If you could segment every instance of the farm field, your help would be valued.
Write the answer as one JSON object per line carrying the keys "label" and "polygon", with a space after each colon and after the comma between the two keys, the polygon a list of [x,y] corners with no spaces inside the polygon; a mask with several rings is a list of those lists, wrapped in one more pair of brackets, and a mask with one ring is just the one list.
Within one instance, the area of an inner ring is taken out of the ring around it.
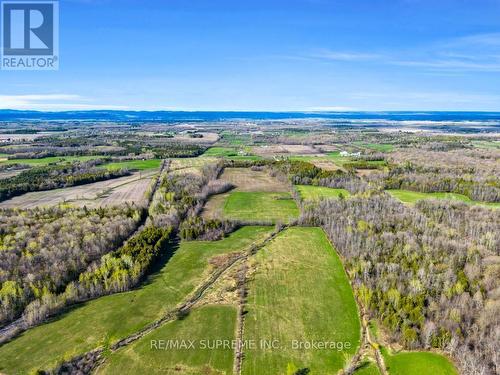
{"label": "farm field", "polygon": [[111,343],[136,331],[158,318],[184,300],[206,277],[210,271],[209,259],[217,255],[240,251],[248,248],[251,244],[261,242],[273,229],[269,227],[245,227],[240,229],[221,241],[206,242],[202,241],[182,242],[170,260],[156,273],[150,276],[147,282],[139,288],[128,292],[102,297],[77,306],[71,310],[46,324],[33,328],[0,347],[0,371],[11,374],[26,373],[33,369],[53,367],[58,360],[70,358],[104,344]]}
{"label": "farm field", "polygon": [[286,193],[290,190],[286,184],[269,175],[268,171],[254,171],[248,168],[225,168],[219,179],[226,182],[230,183],[236,187],[232,192],[211,196],[206,204],[203,211],[203,216],[207,218],[223,217],[225,214],[225,203],[230,195],[237,192],[273,193]]}
{"label": "farm field", "polygon": [[132,160],[120,162],[114,162],[105,164],[104,167],[109,170],[116,169],[128,168],[130,170],[134,170],[141,171],[153,169],[159,169],[161,164],[161,159],[152,159],[148,160]]}
{"label": "farm field", "polygon": [[341,167],[346,163],[351,162],[352,160],[350,157],[346,156],[342,156],[340,155],[340,151],[336,151],[334,152],[330,152],[327,154],[327,158],[332,161],[339,166],[341,166]]}
{"label": "farm field", "polygon": [[436,353],[426,352],[405,352],[392,355],[388,353],[386,349],[382,349],[385,363],[390,375],[459,375],[452,363],[445,357]]}
{"label": "farm field", "polygon": [[391,152],[394,148],[393,144],[372,143],[354,142],[355,145],[361,147],[381,152]]}
{"label": "farm field", "polygon": [[[244,340],[277,340],[279,350],[267,350],[259,346],[244,351],[243,369],[242,374],[248,375],[264,373],[271,374],[284,374],[290,364],[298,369],[309,368],[312,374],[327,374],[334,373],[342,368],[347,356],[354,354],[359,344],[360,336],[360,325],[357,308],[350,285],[341,262],[321,228],[294,227],[286,230],[257,253],[254,262],[251,266],[254,270],[250,281],[247,308],[248,312],[245,317]],[[344,346],[343,350],[331,349],[294,349],[293,341],[302,342],[323,341],[334,342],[337,347]]]}
{"label": "farm field", "polygon": [[67,163],[77,161],[85,161],[97,159],[104,157],[102,156],[59,156],[55,157],[48,157],[36,159],[20,159],[4,160],[0,160],[0,164],[23,164],[33,166],[44,166],[49,164],[60,163]]}
{"label": "farm field", "polygon": [[260,221],[273,223],[278,221],[286,223],[299,216],[299,211],[295,202],[290,193],[247,192],[231,192],[224,202],[223,211],[223,217],[233,220],[252,222]]}
{"label": "farm field", "polygon": [[342,189],[338,189],[319,186],[305,185],[297,185],[296,187],[300,195],[303,200],[312,200],[314,201],[327,198],[340,198],[341,195],[345,198],[349,197],[350,195],[349,191]]}
{"label": "farm field", "polygon": [[245,145],[251,141],[251,135],[247,134],[234,132],[230,131],[225,131],[221,132],[222,141],[228,144],[237,146],[241,145]]}
{"label": "farm field", "polygon": [[221,158],[223,157],[230,160],[260,160],[262,157],[252,154],[246,149],[230,147],[224,147],[216,146],[208,149],[203,155],[203,157],[216,157]]}
{"label": "farm field", "polygon": [[217,158],[213,157],[200,156],[193,158],[173,158],[169,159],[170,161],[170,170],[176,170],[190,168],[198,168],[202,167],[207,164],[217,161]]}
{"label": "farm field", "polygon": [[62,203],[80,206],[94,207],[116,205],[126,203],[131,203],[139,204],[143,201],[145,193],[149,186],[154,175],[154,171],[149,173],[135,173],[131,175],[103,181],[82,185],[64,188],[45,191],[30,192],[7,200],[0,203],[0,208],[25,208],[43,207],[57,205]]}
{"label": "farm field", "polygon": [[[211,374],[216,372],[220,374],[231,374],[234,360],[234,350],[230,347],[225,347],[207,349],[208,345],[215,345],[216,340],[224,340],[228,342],[234,340],[236,325],[236,308],[228,305],[209,305],[195,309],[184,319],[167,323],[150,334],[124,349],[110,355],[104,365],[98,370],[99,374],[171,374]],[[193,341],[194,348],[176,349],[165,349],[160,346],[157,350],[159,340],[179,342]],[[157,346],[152,348],[152,342]]]}
{"label": "farm field", "polygon": [[385,190],[390,194],[397,199],[405,203],[409,204],[413,204],[420,200],[427,199],[439,199],[454,200],[461,201],[468,204],[478,205],[482,205],[495,208],[500,208],[500,203],[490,203],[474,201],[468,197],[464,195],[455,193],[428,193],[416,192],[408,190],[398,190]]}
{"label": "farm field", "polygon": [[317,149],[311,146],[306,145],[294,144],[280,144],[276,145],[272,145],[256,146],[251,149],[254,153],[263,157],[282,156],[299,156],[303,155],[310,156],[321,156]]}
{"label": "farm field", "polygon": [[259,171],[255,171],[248,168],[226,168],[219,179],[232,184],[236,187],[235,191],[252,192],[289,192],[289,186],[273,177],[265,170]]}

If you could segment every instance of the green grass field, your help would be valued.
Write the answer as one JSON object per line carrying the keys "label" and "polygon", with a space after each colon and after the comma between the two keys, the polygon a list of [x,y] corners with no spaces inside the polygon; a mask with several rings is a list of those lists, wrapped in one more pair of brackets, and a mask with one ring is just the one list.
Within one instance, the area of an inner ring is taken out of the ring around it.
{"label": "green grass field", "polygon": [[[184,374],[215,374],[232,374],[232,370],[234,358],[234,349],[226,347],[213,348],[214,340],[223,340],[230,342],[234,339],[236,327],[236,308],[226,305],[209,305],[194,310],[184,319],[171,322],[166,324],[129,346],[109,356],[103,367],[99,370],[99,374]],[[171,340],[180,344],[184,341],[193,341],[194,348],[181,348],[165,349],[167,344],[161,344],[158,340]]]}
{"label": "green grass field", "polygon": [[230,147],[220,147],[216,146],[218,147],[212,147],[206,150],[203,156],[222,157],[233,157],[238,155],[238,151],[236,148]]}
{"label": "green grass field", "polygon": [[159,318],[167,311],[171,310],[199,285],[206,276],[209,269],[208,260],[215,255],[237,251],[249,247],[252,243],[260,241],[272,232],[272,227],[245,227],[240,229],[221,241],[207,242],[183,242],[167,264],[157,273],[151,276],[143,286],[133,291],[102,297],[83,304],[60,316],[51,322],[31,329],[10,342],[0,347],[0,373],[13,374],[26,373],[33,369],[53,367],[59,359],[67,359],[103,344],[115,341],[139,330],[149,323]]}
{"label": "green grass field", "polygon": [[354,142],[355,145],[373,150],[381,152],[391,152],[394,148],[395,147],[391,144],[386,144],[370,143],[358,142]]}
{"label": "green grass field", "polygon": [[472,141],[472,143],[475,147],[485,149],[500,149],[500,141],[481,141],[477,140],[479,141]]}
{"label": "green grass field", "polygon": [[[346,356],[354,355],[359,344],[360,336],[360,325],[357,308],[350,285],[341,262],[321,228],[293,227],[285,231],[257,253],[255,260],[255,271],[249,284],[249,290],[244,335],[244,340],[275,340],[275,349],[267,349],[259,344],[255,349],[246,348],[242,374],[248,375],[259,374],[285,374],[290,363],[299,368],[310,368],[312,374],[333,374],[344,366]],[[338,347],[345,345],[343,350],[324,348],[317,349],[294,346],[294,340],[303,345],[317,341],[329,342]]]}
{"label": "green grass field", "polygon": [[354,373],[354,375],[379,375],[381,374],[376,364],[372,362],[367,362],[363,364],[362,364],[360,368],[357,369]]}
{"label": "green grass field", "polygon": [[44,166],[49,164],[58,163],[62,163],[78,161],[84,161],[102,158],[104,156],[67,156],[61,157],[50,157],[35,159],[18,159],[6,160],[0,161],[0,164],[23,164],[33,166]]}
{"label": "green grass field", "polygon": [[346,198],[350,196],[350,194],[347,190],[343,189],[338,189],[319,186],[305,185],[297,185],[296,187],[300,195],[303,200],[311,200],[316,201],[321,199],[334,198],[339,198],[341,195]]}
{"label": "green grass field", "polygon": [[126,168],[130,170],[137,170],[139,171],[151,169],[156,169],[160,168],[161,163],[161,159],[152,159],[148,160],[132,160],[120,162],[116,162],[108,163],[104,165],[108,170]]}
{"label": "green grass field", "polygon": [[382,350],[386,366],[390,375],[458,375],[457,371],[451,362],[445,357],[436,353],[426,352],[404,352],[392,355],[384,348]]}
{"label": "green grass field", "polygon": [[417,201],[425,199],[439,199],[456,200],[461,201],[465,203],[470,204],[482,205],[495,208],[500,208],[500,203],[490,203],[475,201],[466,196],[461,194],[451,193],[444,193],[440,192],[434,193],[427,193],[417,192],[406,190],[395,190],[385,190],[390,194],[397,199],[404,203],[411,204],[415,204]]}
{"label": "green grass field", "polygon": [[335,151],[337,152],[331,152],[327,154],[327,158],[332,161],[339,166],[342,166],[346,163],[352,161],[352,160],[350,157],[346,156],[342,156],[340,155],[340,151]]}
{"label": "green grass field", "polygon": [[205,157],[223,157],[227,159],[234,160],[248,160],[253,161],[263,159],[259,156],[249,154],[247,151],[241,152],[242,148],[228,147],[223,147],[215,146],[217,147],[212,147],[207,150],[203,155]]}
{"label": "green grass field", "polygon": [[299,216],[299,209],[289,193],[246,192],[241,192],[235,191],[230,194],[224,203],[223,210],[223,216],[229,219],[251,222],[261,221],[266,222],[273,222],[280,221],[285,223]]}
{"label": "green grass field", "polygon": [[224,131],[221,133],[222,139],[222,141],[231,145],[242,145],[249,144],[251,141],[251,135],[249,134],[239,134],[229,131]]}

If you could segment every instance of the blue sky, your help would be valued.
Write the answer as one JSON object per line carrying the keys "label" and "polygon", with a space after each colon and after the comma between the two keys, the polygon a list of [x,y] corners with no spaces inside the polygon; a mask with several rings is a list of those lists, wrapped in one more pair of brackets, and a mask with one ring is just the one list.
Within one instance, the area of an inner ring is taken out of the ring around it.
{"label": "blue sky", "polygon": [[78,109],[215,110],[370,110],[500,110],[500,0],[289,0],[285,1],[189,0],[60,0],[60,70],[54,72],[0,71],[0,108],[52,110]]}

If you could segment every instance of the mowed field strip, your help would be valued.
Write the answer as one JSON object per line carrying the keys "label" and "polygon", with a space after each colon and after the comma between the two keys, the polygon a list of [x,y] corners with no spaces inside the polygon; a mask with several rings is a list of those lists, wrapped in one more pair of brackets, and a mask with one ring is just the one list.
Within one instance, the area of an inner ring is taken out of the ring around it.
{"label": "mowed field strip", "polygon": [[273,193],[251,192],[231,192],[224,203],[223,212],[223,218],[245,222],[268,222],[273,223],[278,222],[287,223],[294,219],[298,218],[299,214],[299,210],[290,193]]}
{"label": "mowed field strip", "polygon": [[53,206],[62,203],[68,203],[75,206],[85,206],[92,208],[102,206],[118,205],[125,203],[140,203],[144,198],[145,193],[151,182],[152,177],[156,174],[155,170],[146,172],[136,172],[131,175],[93,183],[65,188],[27,193],[2,202],[0,202],[0,208],[20,208],[25,209],[39,207]]}
{"label": "mowed field strip", "polygon": [[248,168],[226,168],[220,178],[220,180],[230,183],[235,186],[235,189],[227,193],[214,196],[210,198],[205,207],[203,212],[203,216],[208,217],[216,217],[242,221],[245,222],[260,222],[273,223],[279,221],[284,223],[289,221],[298,217],[299,213],[298,208],[289,191],[289,186],[286,184],[269,175],[267,171],[263,170],[252,170]]}
{"label": "mowed field strip", "polygon": [[349,191],[342,189],[324,187],[320,186],[304,185],[297,185],[296,188],[300,195],[303,200],[309,200],[316,201],[322,199],[335,198],[339,198],[342,196],[345,198],[349,197],[350,195]]}
{"label": "mowed field strip", "polygon": [[139,288],[128,292],[102,297],[77,306],[45,324],[30,329],[8,343],[0,346],[0,373],[17,374],[25,374],[34,369],[49,369],[55,366],[58,361],[66,360],[100,346],[110,344],[139,330],[159,318],[179,304],[203,282],[211,272],[213,266],[209,263],[210,259],[218,255],[247,250],[253,244],[263,241],[272,231],[272,227],[245,227],[238,230],[223,240],[210,242],[204,241],[182,242],[170,260],[158,272],[154,274]]}
{"label": "mowed field strip", "polygon": [[56,157],[51,157],[27,159],[13,159],[7,160],[9,159],[0,160],[0,164],[20,164],[32,166],[34,167],[39,166],[44,166],[49,164],[62,163],[68,163],[78,161],[82,161],[80,162],[97,159],[103,158],[106,156],[54,156]]}
{"label": "mowed field strip", "polygon": [[[341,262],[322,229],[294,227],[284,231],[257,253],[253,265],[254,273],[250,275],[247,309],[244,324],[244,339],[258,342],[262,340],[275,341],[280,348],[267,348],[260,345],[253,349],[245,349],[242,370],[244,375],[265,374],[285,374],[289,365],[299,369],[309,368],[312,374],[334,374],[343,367],[346,357],[354,354],[360,342],[360,325],[357,306],[348,279]],[[327,342],[335,345],[337,349],[293,348],[294,341],[300,343]]]}
{"label": "mowed field strip", "polygon": [[395,354],[390,354],[386,349],[382,349],[384,359],[389,375],[459,375],[453,364],[444,356],[436,353],[426,352],[403,352]]}
{"label": "mowed field strip", "polygon": [[406,204],[414,204],[420,200],[429,199],[438,199],[460,201],[468,204],[485,206],[495,208],[500,208],[500,203],[492,203],[476,201],[471,200],[470,198],[462,194],[442,192],[428,193],[417,192],[408,190],[401,190],[396,189],[392,190],[385,190],[395,198]]}
{"label": "mowed field strip", "polygon": [[[208,305],[193,310],[185,319],[169,322],[138,341],[118,352],[110,355],[98,373],[111,375],[118,374],[161,374],[176,375],[223,374],[228,375],[232,374],[234,351],[231,347],[215,344],[222,340],[228,343],[234,340],[236,325],[236,307],[227,305]],[[168,349],[167,345],[173,345],[177,343],[180,347]]]}

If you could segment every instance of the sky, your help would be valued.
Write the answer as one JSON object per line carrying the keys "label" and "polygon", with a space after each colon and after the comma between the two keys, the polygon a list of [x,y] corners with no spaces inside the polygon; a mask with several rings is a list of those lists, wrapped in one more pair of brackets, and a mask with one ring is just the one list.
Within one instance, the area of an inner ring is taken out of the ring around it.
{"label": "sky", "polygon": [[399,110],[422,111],[440,110],[500,111],[500,0],[171,0],[60,0],[60,66],[58,71],[0,71],[0,108],[46,110],[120,109],[133,110],[348,111],[380,111]]}

